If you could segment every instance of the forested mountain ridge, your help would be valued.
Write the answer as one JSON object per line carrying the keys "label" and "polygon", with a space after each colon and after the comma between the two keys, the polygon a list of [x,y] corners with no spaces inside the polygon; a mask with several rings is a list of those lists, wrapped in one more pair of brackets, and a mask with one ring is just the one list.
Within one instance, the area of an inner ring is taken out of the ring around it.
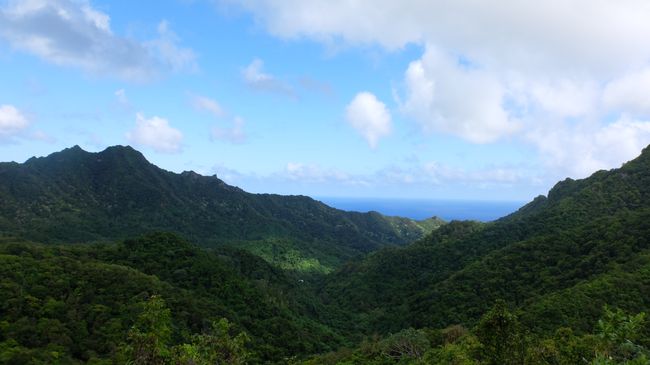
{"label": "forested mountain ridge", "polygon": [[[451,222],[408,247],[382,249],[359,261],[351,262],[326,278],[320,289],[320,296],[337,314],[340,325],[372,332],[386,333],[409,327],[426,327],[439,328],[458,323],[472,325],[498,298],[525,312],[524,318],[534,331],[545,332],[563,326],[577,325],[578,330],[590,330],[601,313],[604,304],[619,306],[635,312],[648,310],[650,306],[650,279],[648,275],[650,247],[650,148],[646,148],[638,158],[610,171],[600,171],[585,179],[562,181],[549,191],[548,197],[539,197],[513,214],[491,223]],[[570,306],[560,293],[573,293]],[[624,281],[623,277],[634,278],[637,282]],[[361,318],[361,322],[342,318]]]}
{"label": "forested mountain ridge", "polygon": [[202,176],[191,171],[178,174],[163,170],[148,162],[141,153],[129,147],[115,146],[98,153],[89,153],[76,146],[41,158],[32,158],[24,163],[0,163],[0,232],[41,242],[65,243],[119,240],[152,231],[173,231],[200,245],[210,247],[226,244],[240,244],[256,253],[264,253],[266,246],[274,245],[275,250],[324,262],[331,267],[356,254],[368,252],[387,244],[404,244],[421,237],[441,222],[434,220],[433,225],[397,217],[386,217],[376,212],[362,213],[340,211],[305,196],[284,196],[269,194],[251,194],[225,183],[215,176]]}
{"label": "forested mountain ridge", "polygon": [[[600,171],[585,179],[563,181],[513,214],[491,223],[452,220],[409,245],[391,245],[350,260],[333,272],[309,275],[284,270],[246,252],[207,240],[209,247],[200,248],[171,233],[156,233],[115,242],[83,245],[35,244],[12,238],[0,239],[0,363],[123,363],[144,353],[157,362],[136,360],[137,364],[184,364],[217,363],[344,364],[466,364],[513,365],[564,364],[650,365],[650,323],[644,315],[650,311],[650,148],[646,148],[638,158],[610,171]],[[372,222],[343,232],[368,239],[361,227],[371,229],[378,219],[395,225],[395,218],[339,212],[306,198],[248,194],[217,179],[189,173],[175,174],[157,169],[134,151],[123,147],[103,151],[100,163],[111,161],[111,154],[118,153],[116,175],[103,176],[96,166],[98,155],[78,150],[66,151],[58,163],[37,158],[24,164],[0,164],[0,177],[13,179],[2,183],[2,196],[19,214],[14,220],[3,212],[3,223],[13,235],[35,228],[35,236],[45,232],[76,237],[83,221],[92,225],[86,232],[100,232],[92,219],[107,218],[113,228],[129,228],[124,217],[101,204],[128,202],[129,219],[142,219],[149,230],[175,217],[156,213],[155,206],[181,215],[174,207],[203,209],[197,201],[213,206],[215,195],[243,225],[250,217],[255,236],[225,236],[270,261],[283,247],[299,242],[332,255],[362,251],[358,246],[346,252],[335,244],[337,231],[328,222],[305,221],[305,217],[331,217],[354,223],[362,219]],[[70,231],[55,231],[45,212],[78,226]],[[295,237],[297,227],[322,227],[326,239],[319,239],[317,230]],[[286,214],[285,220],[274,220],[261,213]],[[184,196],[196,193],[196,199],[186,203]],[[239,232],[234,224],[226,232]],[[142,203],[140,193],[149,194]],[[174,225],[168,229],[183,233]]]}

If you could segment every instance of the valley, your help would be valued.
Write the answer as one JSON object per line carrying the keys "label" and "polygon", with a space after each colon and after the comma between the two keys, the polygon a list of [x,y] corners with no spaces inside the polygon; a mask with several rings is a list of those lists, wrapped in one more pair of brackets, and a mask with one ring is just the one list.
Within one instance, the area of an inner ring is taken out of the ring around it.
{"label": "valley", "polygon": [[119,363],[140,351],[166,362],[184,363],[233,355],[226,363],[385,364],[525,364],[570,363],[583,359],[595,364],[607,355],[645,363],[650,330],[642,315],[650,309],[650,148],[619,169],[598,172],[584,180],[566,180],[511,214],[492,222],[420,220],[337,210],[304,196],[249,194],[218,179],[189,172],[176,174],[159,169],[130,147],[115,146],[98,153],[88,153],[76,147],[21,163],[0,163],[0,256],[1,284],[0,361],[7,363]]}

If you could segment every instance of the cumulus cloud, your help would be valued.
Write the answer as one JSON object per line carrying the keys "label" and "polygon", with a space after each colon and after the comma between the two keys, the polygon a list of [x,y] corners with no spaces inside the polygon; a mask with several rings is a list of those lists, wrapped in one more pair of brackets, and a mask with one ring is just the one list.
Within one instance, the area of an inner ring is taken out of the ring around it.
{"label": "cumulus cloud", "polygon": [[433,47],[428,47],[422,58],[410,64],[405,74],[406,98],[402,106],[403,111],[417,120],[425,130],[436,130],[454,134],[473,142],[480,143],[492,142],[502,136],[514,132],[518,126],[504,109],[505,89],[499,80],[488,72],[460,64],[457,60]]}
{"label": "cumulus cloud", "polygon": [[15,106],[6,104],[4,105],[0,105],[0,139],[8,138],[14,136],[23,131],[30,125],[29,121],[27,117],[19,110]]}
{"label": "cumulus cloud", "polygon": [[148,119],[141,113],[137,113],[136,118],[136,125],[132,130],[126,133],[126,138],[130,143],[151,148],[156,152],[165,153],[176,153],[181,151],[181,145],[183,138],[183,134],[178,130],[172,127],[167,120],[157,116]]}
{"label": "cumulus cloud", "polygon": [[232,127],[225,128],[218,126],[213,126],[211,133],[211,138],[214,140],[221,140],[236,144],[240,144],[245,142],[247,137],[244,128],[244,122],[243,118],[239,117],[235,117],[232,122]]}
{"label": "cumulus cloud", "polygon": [[[424,47],[423,55],[409,64],[402,83],[395,91],[400,110],[427,131],[454,135],[473,143],[487,143],[506,137],[530,144],[537,149],[541,160],[556,173],[582,176],[596,168],[613,167],[634,156],[646,142],[645,122],[650,114],[650,48],[646,45],[650,36],[650,3],[644,0],[603,1],[575,0],[478,2],[473,0],[396,2],[391,0],[291,0],[279,2],[271,0],[221,0],[251,12],[259,24],[275,36],[288,39],[312,39],[327,45],[335,44],[377,46],[395,52],[411,43]],[[626,147],[618,147],[612,140],[618,141]]]}
{"label": "cumulus cloud", "polygon": [[541,126],[527,134],[527,138],[540,149],[542,161],[554,170],[560,178],[567,175],[579,178],[586,177],[597,170],[620,167],[620,164],[636,157],[644,147],[650,144],[650,121],[636,120],[624,117],[612,123],[604,125],[589,123],[582,123],[575,125],[564,123],[553,123],[547,126]]}
{"label": "cumulus cloud", "polygon": [[178,70],[195,66],[193,51],[177,46],[178,39],[169,29],[165,22],[159,28],[159,38],[146,42],[142,42],[116,35],[111,28],[109,15],[95,9],[85,0],[14,0],[0,8],[0,37],[6,40],[14,48],[31,53],[57,65],[77,67],[92,74],[116,76],[127,81],[144,81],[155,77],[159,71],[166,69]]}
{"label": "cumulus cloud", "polygon": [[295,92],[292,86],[286,82],[281,80],[274,76],[263,71],[264,62],[259,59],[254,59],[249,65],[242,69],[242,76],[246,84],[251,88],[255,90],[281,94],[291,97],[296,97]]}
{"label": "cumulus cloud", "polygon": [[346,118],[349,124],[361,134],[366,140],[371,148],[376,148],[380,138],[387,136],[391,133],[391,115],[384,103],[378,100],[375,95],[369,92],[360,92],[355,96],[346,109]]}
{"label": "cumulus cloud", "polygon": [[600,96],[600,91],[594,80],[581,80],[559,79],[552,82],[537,81],[529,85],[530,101],[537,104],[540,110],[556,117],[571,118],[582,117],[597,111],[597,106]]}
{"label": "cumulus cloud", "polygon": [[613,80],[605,86],[603,97],[603,101],[605,106],[611,110],[624,110],[630,113],[638,114],[646,116],[650,116],[650,65],[642,70],[621,76],[620,78]]}

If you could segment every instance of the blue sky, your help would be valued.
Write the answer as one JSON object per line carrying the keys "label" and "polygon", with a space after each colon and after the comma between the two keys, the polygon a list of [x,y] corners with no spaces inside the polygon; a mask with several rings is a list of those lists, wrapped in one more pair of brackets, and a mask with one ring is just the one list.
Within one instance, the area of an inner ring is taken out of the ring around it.
{"label": "blue sky", "polygon": [[99,151],[110,145],[129,144],[143,152],[150,161],[171,171],[193,170],[218,176],[249,191],[320,196],[341,196],[526,201],[546,192],[558,179],[584,177],[599,169],[613,168],[636,156],[650,141],[650,9],[646,1],[592,2],[580,0],[540,2],[505,1],[488,6],[474,2],[365,1],[177,0],[162,1],[0,0],[0,160],[20,162],[77,144],[88,151]]}

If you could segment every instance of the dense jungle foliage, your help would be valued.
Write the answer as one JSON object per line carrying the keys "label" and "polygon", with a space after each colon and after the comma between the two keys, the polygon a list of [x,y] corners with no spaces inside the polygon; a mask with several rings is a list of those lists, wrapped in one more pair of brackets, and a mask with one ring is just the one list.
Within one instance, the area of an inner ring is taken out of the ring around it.
{"label": "dense jungle foliage", "polygon": [[[650,309],[650,149],[618,169],[598,172],[585,180],[565,180],[513,214],[491,223],[463,222],[436,223],[437,229],[408,245],[402,245],[407,236],[396,233],[403,219],[339,212],[307,198],[247,194],[212,177],[168,173],[153,167],[128,148],[115,148],[94,155],[75,149],[24,164],[1,164],[0,259],[0,363],[237,364],[251,363],[358,364],[650,364],[650,327],[645,315]],[[212,227],[194,215],[172,224],[176,207],[186,203],[174,193],[188,197],[195,191],[206,212],[222,202],[235,216]],[[147,177],[124,176],[125,186],[118,177],[102,176],[96,160],[118,152],[125,153],[118,165],[138,156],[125,175],[142,168]],[[143,219],[143,230],[156,230],[169,223],[168,232],[139,235],[138,219]],[[113,216],[98,207],[111,200],[121,211]],[[267,216],[258,214],[259,200],[269,202]],[[153,192],[146,199],[127,200],[126,195]],[[241,232],[225,238],[219,224]],[[109,227],[126,227],[124,232],[107,234]],[[150,186],[165,187],[167,193],[154,193]],[[198,229],[203,223],[207,237],[204,243]],[[170,177],[166,183],[151,183],[162,176]],[[230,190],[241,201],[224,198]],[[308,203],[295,211],[295,200]],[[211,196],[213,188],[226,195]],[[146,181],[147,187],[128,189]],[[182,228],[190,220],[193,228]]]}

